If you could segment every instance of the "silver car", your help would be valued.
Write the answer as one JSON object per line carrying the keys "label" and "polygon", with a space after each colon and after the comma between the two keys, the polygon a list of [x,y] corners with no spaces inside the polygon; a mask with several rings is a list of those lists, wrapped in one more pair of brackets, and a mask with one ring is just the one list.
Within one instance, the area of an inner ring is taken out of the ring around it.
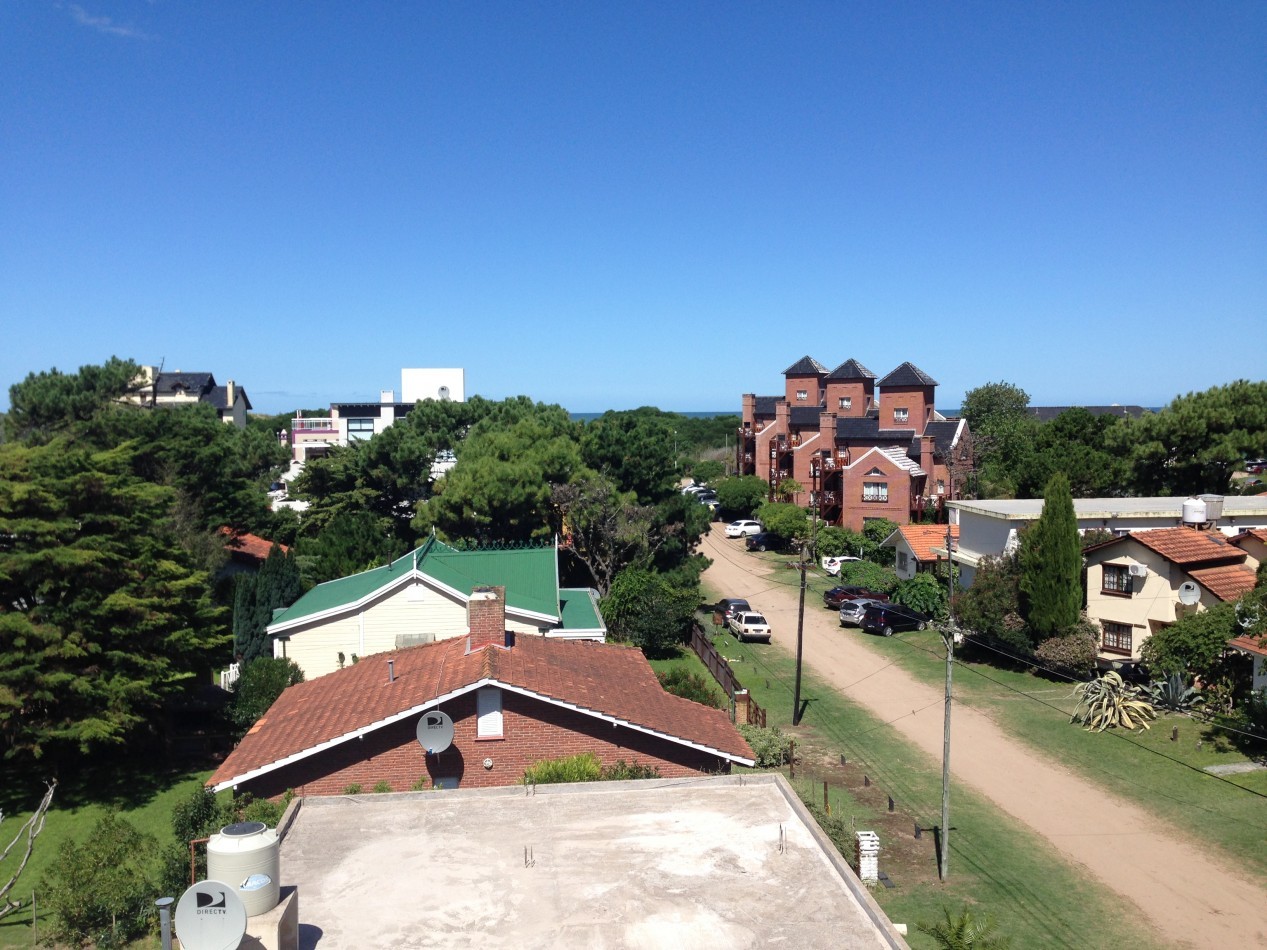
{"label": "silver car", "polygon": [[845,601],[839,612],[841,626],[860,626],[862,616],[868,606],[879,603],[879,601],[863,598]]}

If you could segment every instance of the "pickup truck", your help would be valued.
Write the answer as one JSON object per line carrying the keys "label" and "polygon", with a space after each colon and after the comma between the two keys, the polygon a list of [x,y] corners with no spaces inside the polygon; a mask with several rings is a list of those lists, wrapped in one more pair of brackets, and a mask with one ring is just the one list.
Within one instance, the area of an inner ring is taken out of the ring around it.
{"label": "pickup truck", "polygon": [[758,640],[769,643],[771,639],[771,629],[763,615],[759,613],[748,611],[740,611],[733,614],[728,622],[728,627],[739,641]]}

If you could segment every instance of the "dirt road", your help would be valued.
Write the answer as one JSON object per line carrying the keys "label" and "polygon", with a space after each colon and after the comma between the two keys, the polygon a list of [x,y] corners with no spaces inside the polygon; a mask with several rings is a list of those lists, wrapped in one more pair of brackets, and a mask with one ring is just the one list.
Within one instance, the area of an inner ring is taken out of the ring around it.
{"label": "dirt road", "polygon": [[[952,719],[953,740],[952,773],[1042,836],[1073,863],[1137,906],[1141,915],[1169,939],[1179,938],[1182,945],[1225,948],[1267,947],[1267,893],[1229,867],[1202,856],[1200,843],[1127,801],[1050,762],[1046,762],[983,715],[957,704]],[[847,697],[863,705],[940,761],[943,737],[942,694],[871,652],[862,633],[842,634],[835,614],[817,607],[805,613],[804,655],[807,668],[838,689],[850,682]],[[761,579],[771,571],[745,552],[740,541],[725,539],[718,524],[703,541],[704,552],[714,560],[703,581],[723,595],[745,597],[766,615],[775,632],[775,642],[794,651],[797,607],[796,591]]]}

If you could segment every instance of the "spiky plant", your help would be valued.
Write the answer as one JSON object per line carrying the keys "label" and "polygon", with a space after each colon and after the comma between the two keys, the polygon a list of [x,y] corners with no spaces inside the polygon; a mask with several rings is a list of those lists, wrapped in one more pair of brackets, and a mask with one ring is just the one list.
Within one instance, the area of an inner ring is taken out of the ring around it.
{"label": "spiky plant", "polygon": [[1103,731],[1109,728],[1123,728],[1129,730],[1150,728],[1148,722],[1156,717],[1152,704],[1143,698],[1139,688],[1126,683],[1117,671],[1109,671],[1097,679],[1078,685],[1073,692],[1078,701],[1070,721],[1083,723],[1088,731]]}
{"label": "spiky plant", "polygon": [[1187,685],[1181,675],[1176,672],[1171,674],[1165,679],[1150,683],[1150,700],[1154,706],[1177,712],[1188,710],[1204,702],[1204,698],[1196,687]]}
{"label": "spiky plant", "polygon": [[934,939],[941,950],[1008,950],[1011,939],[995,932],[995,920],[991,917],[977,918],[970,907],[965,906],[957,915],[952,915],[948,907],[943,907],[943,919],[934,923],[918,923],[918,930]]}

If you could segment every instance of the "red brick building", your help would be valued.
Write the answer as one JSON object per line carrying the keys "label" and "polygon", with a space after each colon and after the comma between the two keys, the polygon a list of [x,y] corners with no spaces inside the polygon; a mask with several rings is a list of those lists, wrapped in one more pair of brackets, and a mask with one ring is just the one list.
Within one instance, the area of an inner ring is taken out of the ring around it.
{"label": "red brick building", "polygon": [[[473,593],[469,605],[470,635],[378,655],[286,690],[207,782],[217,791],[231,787],[270,799],[291,788],[301,795],[332,795],[358,784],[366,793],[383,781],[395,792],[414,788],[504,786],[518,783],[527,767],[542,760],[592,751],[605,766],[620,760],[655,767],[664,778],[730,771],[731,764],[753,765],[753,753],[724,712],[665,693],[640,650],[603,643],[554,639],[505,631],[504,603],[500,588]],[[420,718],[437,709],[453,720],[454,738],[447,750],[426,754],[415,736]]]}
{"label": "red brick building", "polygon": [[954,474],[969,462],[966,422],[947,419],[935,410],[936,381],[907,361],[881,379],[853,358],[830,371],[808,355],[784,371],[785,391],[779,396],[744,395],[736,458],[737,472],[767,479],[772,494],[782,480],[792,478],[805,488],[797,503],[816,506],[826,522],[859,530],[867,519],[885,518],[903,525],[959,495]]}

